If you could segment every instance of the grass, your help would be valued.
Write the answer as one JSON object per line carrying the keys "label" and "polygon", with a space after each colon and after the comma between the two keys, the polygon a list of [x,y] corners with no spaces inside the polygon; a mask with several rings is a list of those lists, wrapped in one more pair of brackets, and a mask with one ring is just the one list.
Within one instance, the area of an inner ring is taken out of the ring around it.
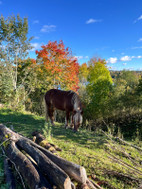
{"label": "grass", "polygon": [[[62,152],[58,152],[58,155],[68,160],[81,165],[85,167],[88,177],[92,179],[97,183],[103,188],[132,189],[137,188],[139,184],[135,181],[120,175],[120,173],[124,175],[128,175],[135,178],[140,180],[142,183],[142,152],[141,152],[130,146],[126,145],[122,145],[115,141],[112,136],[108,135],[98,132],[96,133],[81,129],[76,134],[69,129],[65,129],[63,124],[55,123],[55,126],[51,128],[50,134],[52,140],[54,144],[58,145],[58,147],[62,148]],[[10,110],[6,109],[0,109],[0,123],[2,123],[9,127],[13,125],[15,131],[19,132],[23,135],[31,138],[31,133],[36,130],[42,131],[46,129],[44,126],[45,124],[45,118],[29,113],[14,112]],[[3,167],[3,160],[0,156],[0,186],[4,186]],[[140,141],[138,146],[142,145]]]}

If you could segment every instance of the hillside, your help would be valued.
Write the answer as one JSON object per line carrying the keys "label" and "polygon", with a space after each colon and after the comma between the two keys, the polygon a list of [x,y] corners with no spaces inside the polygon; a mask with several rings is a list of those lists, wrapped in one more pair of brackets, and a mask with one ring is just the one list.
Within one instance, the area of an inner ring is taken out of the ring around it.
{"label": "hillside", "polygon": [[[47,131],[44,127],[45,123],[45,118],[29,113],[14,112],[10,110],[4,109],[0,111],[0,123],[2,123],[9,127],[9,126],[13,125],[15,131],[16,131],[27,137],[32,138],[31,133],[36,130],[43,131],[48,134],[53,143],[58,145],[62,150],[62,152],[58,152],[58,155],[68,160],[81,165],[85,167],[87,172],[88,177],[98,184],[103,188],[118,189],[126,188],[127,189],[138,188],[142,182],[142,150],[140,147],[142,143],[137,140],[125,144],[118,139],[107,133],[100,131],[96,133],[85,130],[80,129],[78,133],[74,133],[69,129],[65,130],[63,124],[57,123],[56,122],[55,126],[50,128],[51,130]],[[4,157],[0,156],[0,184],[1,188],[7,188],[4,181],[3,166],[3,158]],[[20,181],[17,179],[18,187],[20,189]],[[134,145],[137,145],[138,149],[136,149]]]}

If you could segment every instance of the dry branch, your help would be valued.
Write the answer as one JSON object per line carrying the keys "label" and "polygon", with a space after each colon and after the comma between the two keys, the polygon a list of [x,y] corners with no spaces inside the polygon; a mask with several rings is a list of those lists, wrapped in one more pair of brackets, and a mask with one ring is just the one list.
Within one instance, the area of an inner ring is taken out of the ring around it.
{"label": "dry branch", "polygon": [[104,174],[110,175],[116,177],[121,180],[125,180],[123,181],[129,184],[130,182],[131,184],[131,182],[140,184],[142,181],[142,180],[131,176],[132,175],[124,174],[124,173],[112,170],[108,170],[104,169]]}
{"label": "dry branch", "polygon": [[107,153],[111,156],[108,156],[109,158],[118,163],[128,168],[129,169],[134,170],[132,171],[136,171],[134,172],[140,175],[142,175],[142,171],[141,171],[135,167],[125,162],[120,159],[119,159],[108,152]]}
{"label": "dry branch", "polygon": [[135,145],[129,143],[118,137],[115,137],[116,141],[119,141],[121,144],[130,146],[140,151],[142,151],[142,148],[139,147]]}

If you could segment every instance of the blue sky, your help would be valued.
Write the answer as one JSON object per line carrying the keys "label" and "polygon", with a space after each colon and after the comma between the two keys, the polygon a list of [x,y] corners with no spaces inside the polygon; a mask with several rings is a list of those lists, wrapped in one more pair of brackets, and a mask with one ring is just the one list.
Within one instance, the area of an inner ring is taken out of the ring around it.
{"label": "blue sky", "polygon": [[[28,17],[29,25],[29,36],[36,36],[32,41],[32,45],[38,50],[42,44],[47,44],[49,40],[54,41],[63,40],[65,46],[71,48],[73,55],[77,57],[80,64],[86,62],[93,57],[100,57],[106,59],[109,68],[116,70],[128,69],[133,70],[142,70],[142,0],[49,0],[23,0],[0,0],[0,14],[6,17],[8,16],[20,14],[21,17]],[[30,52],[30,56],[35,57],[34,49]]]}

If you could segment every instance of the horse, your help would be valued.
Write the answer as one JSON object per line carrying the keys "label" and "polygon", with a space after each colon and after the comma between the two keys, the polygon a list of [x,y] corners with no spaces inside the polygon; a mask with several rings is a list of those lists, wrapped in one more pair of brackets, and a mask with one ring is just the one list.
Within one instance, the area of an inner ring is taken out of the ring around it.
{"label": "horse", "polygon": [[74,127],[74,131],[76,132],[77,131],[79,126],[82,122],[83,116],[82,118],[83,113],[81,100],[80,99],[78,95],[74,92],[70,90],[71,91],[65,91],[57,89],[50,89],[50,90],[46,92],[45,97],[46,116],[46,120],[48,120],[48,115],[51,121],[52,125],[54,125],[54,113],[55,109],[61,110],[66,112],[66,115],[65,128],[68,128],[69,120],[71,115],[71,127],[75,126]]}

